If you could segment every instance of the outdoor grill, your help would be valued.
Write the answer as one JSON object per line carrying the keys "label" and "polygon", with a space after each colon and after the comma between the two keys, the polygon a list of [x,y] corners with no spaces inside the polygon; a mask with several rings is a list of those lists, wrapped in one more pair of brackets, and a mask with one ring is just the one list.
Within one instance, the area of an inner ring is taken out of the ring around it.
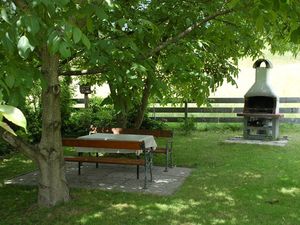
{"label": "outdoor grill", "polygon": [[[260,59],[255,62],[253,66],[256,70],[256,75],[255,82],[253,85],[245,95],[244,98],[244,104],[243,113],[238,113],[237,116],[243,116],[244,126],[243,135],[244,139],[261,140],[275,140],[279,138],[279,119],[284,115],[279,113],[279,98],[272,87],[269,77],[272,66],[271,62],[265,59]],[[260,67],[262,63],[265,63],[265,67]]]}

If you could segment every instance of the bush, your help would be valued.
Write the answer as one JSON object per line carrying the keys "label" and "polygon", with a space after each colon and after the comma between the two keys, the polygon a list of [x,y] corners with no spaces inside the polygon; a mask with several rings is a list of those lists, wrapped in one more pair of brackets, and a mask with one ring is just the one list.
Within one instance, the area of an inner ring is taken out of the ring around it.
{"label": "bush", "polygon": [[196,126],[195,119],[193,117],[189,117],[185,119],[181,119],[180,122],[180,123],[179,127],[182,132],[186,135],[189,134],[197,129]]}
{"label": "bush", "polygon": [[113,108],[110,106],[101,106],[102,99],[98,97],[94,97],[90,99],[89,108],[85,109],[78,109],[72,113],[68,120],[67,125],[63,130],[63,136],[80,136],[88,134],[90,125],[93,125],[97,127],[110,127],[115,125],[114,112]]}
{"label": "bush", "polygon": [[149,118],[146,114],[144,117],[144,119],[142,123],[140,128],[143,129],[157,129],[162,130],[167,128],[167,125],[162,121]]}
{"label": "bush", "polygon": [[0,139],[0,156],[2,156],[8,154],[13,151],[14,151],[14,147],[13,149],[9,144],[4,141],[5,140]]}
{"label": "bush", "polygon": [[[153,119],[148,116],[147,111],[144,116],[143,121],[140,127],[140,129],[160,129],[158,130],[166,129],[167,125],[162,121]],[[135,111],[131,111],[128,117],[128,122],[127,127],[129,128],[133,128],[134,126],[134,120],[137,112]]]}
{"label": "bush", "polygon": [[244,126],[240,123],[202,123],[204,124],[200,124],[198,128],[201,131],[214,131],[218,132],[237,131],[242,131],[243,127]]}

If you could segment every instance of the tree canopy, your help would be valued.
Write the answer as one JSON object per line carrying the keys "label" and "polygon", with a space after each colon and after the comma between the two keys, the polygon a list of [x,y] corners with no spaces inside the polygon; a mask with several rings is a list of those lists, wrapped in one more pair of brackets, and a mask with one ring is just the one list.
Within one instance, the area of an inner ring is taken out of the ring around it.
{"label": "tree canopy", "polygon": [[86,83],[99,83],[108,82],[112,94],[105,101],[113,103],[119,117],[119,125],[127,126],[127,115],[132,110],[136,110],[135,127],[140,126],[149,98],[165,99],[180,98],[185,100],[192,99],[200,104],[205,102],[211,90],[214,90],[226,80],[233,83],[238,71],[238,59],[247,56],[256,57],[262,55],[261,50],[268,47],[277,52],[292,51],[297,54],[299,49],[300,35],[299,15],[300,7],[297,0],[251,0],[247,1],[235,0],[220,1],[194,0],[134,0],[124,1],[104,0],[100,1],[62,0],[1,0],[0,39],[0,100],[15,106],[24,102],[24,98],[36,80],[41,79],[43,113],[42,136],[38,146],[32,146],[16,137],[5,138],[9,143],[17,147],[37,163],[41,172],[39,184],[39,203],[43,205],[54,205],[61,201],[68,201],[69,195],[64,174],[60,129],[61,125],[60,110],[59,106],[60,84],[59,76],[84,75],[94,74],[93,78],[84,78]]}

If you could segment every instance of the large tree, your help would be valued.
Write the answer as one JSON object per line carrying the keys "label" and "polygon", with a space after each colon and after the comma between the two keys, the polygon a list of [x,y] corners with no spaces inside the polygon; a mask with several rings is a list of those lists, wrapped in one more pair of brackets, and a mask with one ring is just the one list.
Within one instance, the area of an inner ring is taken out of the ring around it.
{"label": "large tree", "polygon": [[[112,103],[118,113],[119,126],[125,127],[128,123],[128,115],[135,110],[134,127],[138,129],[142,122],[149,98],[154,97],[160,100],[182,99],[182,101],[193,100],[199,104],[206,103],[208,95],[225,81],[235,84],[234,79],[238,73],[238,59],[246,56],[255,57],[262,55],[262,51],[268,44],[274,50],[281,50],[286,51],[283,46],[287,46],[288,40],[277,36],[275,41],[276,32],[281,31],[285,13],[293,7],[295,2],[265,1],[215,1],[211,3],[204,1],[146,1],[141,6],[141,1],[132,1],[130,5],[119,1],[119,8],[109,17],[117,23],[114,29],[105,29],[102,33],[105,37],[99,47],[98,52],[104,52],[101,57],[110,63],[104,63],[101,77],[99,77],[100,84],[104,81],[108,82],[111,92],[106,102]],[[298,8],[293,11],[298,12]]]}
{"label": "large tree", "polygon": [[[63,152],[61,140],[60,85],[59,75],[75,75],[96,74],[101,75],[100,82],[107,81],[111,89],[111,99],[118,111],[121,125],[126,126],[126,117],[129,111],[136,107],[138,112],[135,125],[138,127],[142,119],[149,96],[155,95],[161,97],[171,95],[175,97],[193,98],[202,102],[211,90],[222,83],[224,78],[233,82],[233,78],[237,71],[236,67],[237,59],[247,55],[256,56],[268,41],[274,39],[279,40],[278,31],[291,19],[287,12],[295,6],[296,1],[273,1],[269,0],[251,1],[226,1],[188,0],[164,1],[132,0],[128,1],[34,0],[1,0],[0,38],[0,98],[12,105],[22,104],[28,90],[36,79],[42,79],[42,136],[38,145],[33,146],[10,134],[1,130],[2,137],[12,145],[36,162],[40,171],[38,201],[40,205],[51,206],[63,201],[69,201],[69,190],[65,178]],[[295,24],[286,31],[288,37],[297,36],[299,28]],[[270,17],[266,24],[262,20],[274,14],[277,9],[274,3],[278,3],[281,19]],[[273,26],[279,21],[283,21],[278,30]]]}

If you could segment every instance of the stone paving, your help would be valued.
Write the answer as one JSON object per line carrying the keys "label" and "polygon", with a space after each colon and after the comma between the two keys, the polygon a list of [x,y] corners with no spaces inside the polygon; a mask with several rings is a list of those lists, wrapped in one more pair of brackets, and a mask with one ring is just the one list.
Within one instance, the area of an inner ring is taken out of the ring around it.
{"label": "stone paving", "polygon": [[288,138],[286,137],[284,137],[278,140],[273,140],[268,141],[262,140],[247,140],[242,138],[244,137],[234,137],[229,139],[228,139],[223,142],[227,143],[231,143],[248,144],[265,145],[278,146],[282,147],[286,146],[288,142]]}
{"label": "stone paving", "polygon": [[[153,166],[153,181],[148,183],[148,188],[143,190],[144,180],[144,172],[143,167],[140,167],[140,179],[137,181],[136,174],[136,166],[108,165],[99,165],[99,168],[95,168],[95,164],[84,163],[82,167],[80,177],[78,174],[77,163],[71,162],[66,163],[66,177],[70,187],[91,189],[112,190],[127,192],[131,192],[148,193],[158,195],[170,195],[177,191],[184,181],[191,173],[191,169],[187,168],[179,167],[170,168],[168,172],[164,172],[164,167]],[[35,185],[37,184],[38,171],[33,171],[33,172],[18,176],[9,180],[6,180],[5,184]]]}

